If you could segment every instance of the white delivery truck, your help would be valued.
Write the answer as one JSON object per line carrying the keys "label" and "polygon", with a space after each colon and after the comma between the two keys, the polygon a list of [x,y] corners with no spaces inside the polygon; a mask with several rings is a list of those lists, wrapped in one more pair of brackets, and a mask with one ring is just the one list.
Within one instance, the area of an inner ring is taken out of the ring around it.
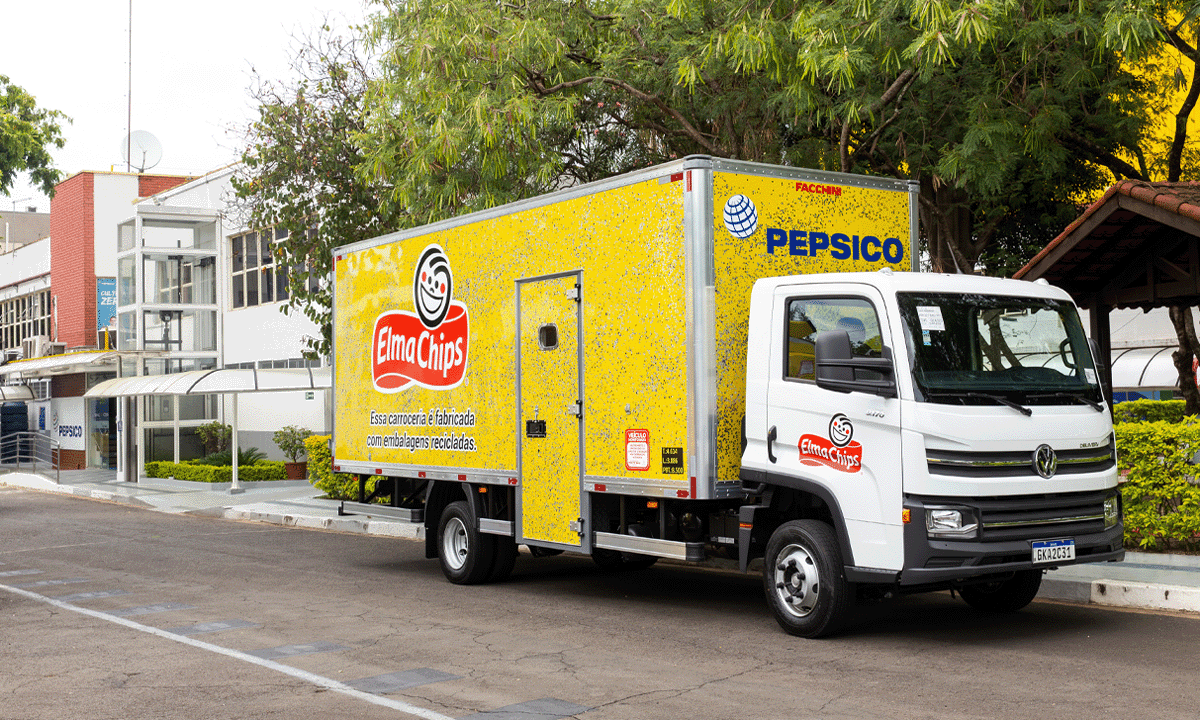
{"label": "white delivery truck", "polygon": [[1075,306],[1064,292],[1041,283],[913,273],[916,186],[906,182],[690,156],[677,162],[339,248],[334,259],[334,470],[360,475],[360,502],[343,504],[346,511],[424,523],[427,553],[454,583],[496,582],[509,575],[520,544],[536,556],[567,551],[589,554],[603,567],[645,568],[660,557],[694,562],[719,553],[738,558],[741,568],[762,557],[764,592],[778,622],[790,634],[827,635],[843,621],[856,598],[952,588],[975,607],[1015,611],[1032,600],[1047,567],[1123,558],[1114,440],[1104,395]]}

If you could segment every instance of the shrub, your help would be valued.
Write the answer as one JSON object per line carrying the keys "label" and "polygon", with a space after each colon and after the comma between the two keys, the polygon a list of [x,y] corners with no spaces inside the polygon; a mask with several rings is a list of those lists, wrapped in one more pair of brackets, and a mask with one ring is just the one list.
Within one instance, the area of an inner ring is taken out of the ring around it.
{"label": "shrub", "polygon": [[305,439],[312,435],[312,431],[305,428],[290,425],[282,428],[274,433],[273,440],[283,453],[292,463],[299,463],[306,453]]}
{"label": "shrub", "polygon": [[1200,423],[1194,418],[1187,418],[1180,422],[1127,422],[1115,426],[1120,470],[1126,481],[1120,487],[1124,506],[1125,546],[1148,550],[1200,550],[1200,486],[1196,485],[1200,468],[1191,461],[1200,448]]}
{"label": "shrub", "polygon": [[[310,435],[304,441],[307,454],[310,480],[315,487],[323,491],[330,499],[358,501],[358,478],[352,474],[332,472],[332,457],[329,443],[331,437],[323,435]],[[374,479],[369,479],[366,488],[368,495],[374,490]]]}
{"label": "shrub", "polygon": [[[232,466],[232,449],[226,449],[188,462],[195,465]],[[238,467],[251,466],[266,460],[266,455],[256,447],[238,449]]]}
{"label": "shrub", "polygon": [[[148,477],[162,478],[173,477],[179,480],[207,483],[223,483],[232,481],[232,466],[203,465],[191,463],[177,463],[160,461],[145,463],[145,472]],[[273,481],[287,479],[283,461],[262,461],[256,464],[244,466],[239,465],[239,482]]]}
{"label": "shrub", "polygon": [[1145,422],[1156,422],[1161,421],[1177,423],[1183,419],[1185,404],[1184,400],[1149,400],[1143,399],[1118,403],[1113,408],[1114,423]]}
{"label": "shrub", "polygon": [[206,453],[211,454],[227,449],[232,435],[232,426],[216,421],[196,427],[196,432],[200,439]]}

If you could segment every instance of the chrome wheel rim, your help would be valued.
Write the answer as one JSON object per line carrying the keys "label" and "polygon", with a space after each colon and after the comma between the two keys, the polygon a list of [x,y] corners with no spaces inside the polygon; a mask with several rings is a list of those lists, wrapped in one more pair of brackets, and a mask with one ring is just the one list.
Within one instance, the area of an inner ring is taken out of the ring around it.
{"label": "chrome wheel rim", "polygon": [[789,544],[778,554],[773,576],[775,593],[781,607],[794,617],[804,618],[813,612],[819,598],[820,582],[819,573],[814,557],[806,548],[796,544]]}
{"label": "chrome wheel rim", "polygon": [[443,559],[452,570],[459,570],[465,565],[469,551],[469,546],[466,526],[460,518],[454,517],[449,519],[443,531],[442,544],[442,553]]}

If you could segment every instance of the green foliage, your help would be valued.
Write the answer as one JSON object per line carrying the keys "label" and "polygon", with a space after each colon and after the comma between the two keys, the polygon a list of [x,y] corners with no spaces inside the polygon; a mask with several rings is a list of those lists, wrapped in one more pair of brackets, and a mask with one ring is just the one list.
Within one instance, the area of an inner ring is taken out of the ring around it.
{"label": "green foliage", "polygon": [[[190,461],[191,464],[200,465],[218,466],[222,465],[227,466],[232,466],[232,449],[226,449],[219,452],[210,454],[198,459]],[[255,447],[238,449],[238,467],[252,466],[266,461],[266,454]]]}
{"label": "green foliage", "polygon": [[1193,417],[1176,423],[1160,422],[1121,423],[1115,426],[1120,470],[1126,481],[1120,487],[1124,505],[1125,543],[1127,547],[1156,551],[1185,550],[1200,550],[1200,488],[1197,484],[1198,467],[1190,462],[1200,448],[1200,423]]}
{"label": "green foliage", "polygon": [[365,129],[361,108],[369,77],[367,63],[360,57],[356,39],[335,37],[327,26],[300,48],[292,63],[295,78],[287,82],[259,82],[252,94],[259,104],[258,119],[249,127],[240,171],[233,179],[241,222],[251,228],[274,228],[277,268],[287,268],[288,298],[280,307],[282,313],[301,312],[321,328],[321,338],[307,339],[306,358],[315,359],[331,355],[331,289],[324,277],[332,264],[332,248],[396,230],[395,213],[382,203],[388,180],[364,180],[356,170],[365,160],[354,138]]}
{"label": "green foliage", "polygon": [[50,197],[54,195],[54,186],[62,179],[62,173],[52,167],[51,149],[63,147],[65,142],[62,136],[60,123],[69,119],[60,112],[37,107],[35,98],[20,87],[11,83],[9,77],[0,74],[0,194],[8,194],[19,172],[28,171],[34,184]]}
{"label": "green foliage", "polygon": [[1113,408],[1114,423],[1162,422],[1179,423],[1185,418],[1185,402],[1181,400],[1153,400],[1141,399],[1117,403]]}
{"label": "green foliage", "polygon": [[227,449],[232,435],[232,426],[215,420],[197,427],[196,431],[207,454],[216,453]]}
{"label": "green foliage", "polygon": [[306,453],[305,439],[313,434],[311,430],[290,425],[282,428],[274,433],[273,440],[284,454],[293,463],[300,462]]}
{"label": "green foliage", "polygon": [[[330,437],[326,435],[311,435],[304,441],[308,456],[309,477],[313,485],[324,492],[328,498],[343,500],[358,500],[358,481],[356,475],[341,473],[333,473],[332,468],[332,456],[329,444]],[[373,492],[375,480],[371,479],[367,483],[367,493]]]}
{"label": "green foliage", "polygon": [[[229,464],[224,466],[159,461],[145,463],[145,470],[147,477],[162,478],[172,477],[179,480],[208,483],[224,483],[232,481],[232,468]],[[253,465],[243,466],[239,464],[238,473],[240,482],[276,481],[286,479],[286,471],[282,462],[265,460]]]}

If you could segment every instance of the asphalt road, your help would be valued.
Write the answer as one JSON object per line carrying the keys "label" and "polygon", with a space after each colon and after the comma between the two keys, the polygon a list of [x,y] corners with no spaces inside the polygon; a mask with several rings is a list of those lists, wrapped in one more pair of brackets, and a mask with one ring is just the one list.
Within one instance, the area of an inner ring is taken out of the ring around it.
{"label": "asphalt road", "polygon": [[512,579],[498,586],[450,586],[418,542],[161,514],[118,505],[14,490],[0,492],[0,718],[407,718],[497,720],[708,718],[1162,718],[1196,719],[1200,700],[1200,617],[1037,602],[1017,616],[982,615],[945,593],[912,597],[859,609],[852,627],[834,640],[802,640],[781,633],[765,606],[757,577],[671,566],[624,574],[601,574],[586,557],[520,558]]}

